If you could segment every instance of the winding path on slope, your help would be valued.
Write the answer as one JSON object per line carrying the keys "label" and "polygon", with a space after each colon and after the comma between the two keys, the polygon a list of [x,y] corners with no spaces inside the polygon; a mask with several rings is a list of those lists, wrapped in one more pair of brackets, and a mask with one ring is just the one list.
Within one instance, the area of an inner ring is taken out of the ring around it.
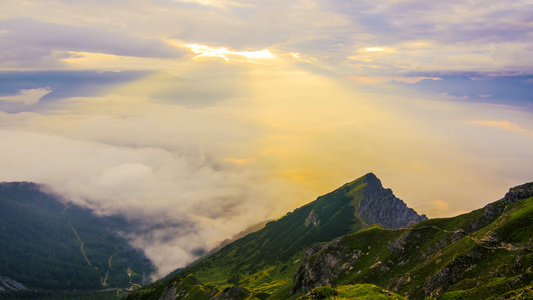
{"label": "winding path on slope", "polygon": [[103,286],[106,286],[107,285],[107,281],[110,270],[111,270],[112,260],[115,255],[116,254],[114,254],[110,256],[108,263],[108,269],[106,273],[105,277],[102,283]]}
{"label": "winding path on slope", "polygon": [[[72,225],[69,221],[68,224],[72,229],[74,232],[76,237],[80,243],[80,249],[82,253],[82,254],[89,266],[93,267],[97,271],[99,275],[100,274],[97,267],[93,266],[92,265],[85,252],[83,248],[84,244],[79,235],[77,231]],[[104,278],[103,279],[100,275],[100,280],[102,284],[103,287],[107,286],[107,280],[112,267],[112,261],[113,257],[118,253],[114,253],[116,254],[111,255],[108,261],[108,269]],[[128,269],[128,273],[130,284],[130,288],[128,289],[133,289],[133,287],[138,287],[140,288],[141,286],[132,282],[131,274],[132,270]],[[114,290],[119,288],[113,288],[115,289],[111,289],[101,290],[103,291]],[[115,248],[118,252],[118,250],[115,244]]]}
{"label": "winding path on slope", "polygon": [[[90,261],[86,255],[86,253],[83,248],[84,244],[79,235],[77,231],[72,225],[69,221],[68,224],[73,230],[76,236],[76,237],[80,243],[80,249],[85,259],[89,266],[93,267],[96,270],[99,275],[100,273],[97,267],[92,265]],[[114,255],[112,255],[109,260],[109,269],[106,274],[105,278],[102,278],[102,276],[100,276],[100,281],[102,285],[102,286],[106,286],[108,284],[106,283],[110,268],[111,268],[111,262]]]}
{"label": "winding path on slope", "polygon": [[89,266],[93,266],[92,265],[90,261],[87,257],[85,252],[83,248],[84,244],[79,235],[76,229],[72,226],[70,222],[68,222],[68,224],[72,229],[74,232],[76,236],[76,237],[80,243],[80,248],[83,255]]}

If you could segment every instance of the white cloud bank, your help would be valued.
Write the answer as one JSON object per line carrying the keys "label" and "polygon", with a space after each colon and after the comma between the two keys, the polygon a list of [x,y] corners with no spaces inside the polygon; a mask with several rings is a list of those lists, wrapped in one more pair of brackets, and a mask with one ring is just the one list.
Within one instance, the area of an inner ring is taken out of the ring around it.
{"label": "white cloud bank", "polygon": [[[10,84],[3,85],[0,106],[12,114],[0,112],[0,181],[26,180],[47,184],[66,198],[106,214],[121,214],[140,224],[139,234],[130,237],[158,266],[160,276],[192,261],[196,255],[249,226],[269,218],[275,218],[372,170],[401,198],[418,211],[436,217],[475,209],[502,196],[509,187],[531,180],[533,119],[529,113],[502,106],[459,102],[440,95],[428,100],[418,94],[363,94],[353,82],[345,82],[343,78],[394,77],[402,76],[433,77],[443,73],[468,72],[487,74],[532,74],[530,27],[532,7],[524,0],[505,5],[478,5],[477,1],[425,2],[407,0],[399,1],[211,1],[7,1],[3,1],[0,13],[0,70],[93,70],[89,77],[79,76],[74,84],[62,86],[63,74],[50,74],[50,80],[14,91]],[[112,72],[101,78],[96,72],[146,69],[152,71],[112,81]],[[223,51],[216,57],[198,57],[184,45],[205,45],[203,51]],[[35,103],[50,88],[53,96]],[[259,60],[251,54],[270,57]],[[19,79],[31,74],[22,72]]]}
{"label": "white cloud bank", "polygon": [[[68,200],[90,207],[103,214],[121,214],[140,226],[139,234],[130,236],[134,244],[144,249],[158,267],[161,276],[192,261],[197,255],[252,224],[279,216],[372,170],[401,198],[421,213],[432,213],[431,217],[448,215],[477,208],[502,196],[509,187],[530,180],[531,150],[533,144],[531,115],[503,107],[422,99],[405,96],[362,94],[349,83],[333,80],[291,67],[256,66],[245,69],[232,67],[215,61],[210,72],[188,72],[178,79],[158,74],[120,85],[100,96],[57,100],[50,106],[36,112],[0,113],[0,181],[26,180],[47,184]],[[178,83],[177,90],[199,90],[216,82],[226,82],[217,88],[225,97],[201,107],[184,105],[179,101],[156,101],[153,97],[155,91],[168,88],[162,78]],[[511,119],[514,126],[479,126],[502,123]]]}

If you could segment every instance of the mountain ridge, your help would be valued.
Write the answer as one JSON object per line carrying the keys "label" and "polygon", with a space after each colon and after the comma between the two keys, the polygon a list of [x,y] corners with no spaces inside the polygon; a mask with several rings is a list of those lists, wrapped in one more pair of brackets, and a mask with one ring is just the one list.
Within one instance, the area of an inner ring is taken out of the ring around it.
{"label": "mountain ridge", "polygon": [[[461,299],[477,299],[508,293],[522,289],[518,294],[528,291],[533,291],[532,283],[533,243],[533,183],[528,183],[513,188],[501,199],[469,213],[450,218],[432,219],[420,222],[408,227],[397,229],[386,229],[374,226],[324,244],[317,244],[306,253],[301,266],[296,273],[291,288],[291,294],[296,295],[308,292],[319,286],[330,285],[334,286],[357,283],[372,283],[401,294],[411,299],[437,298],[448,299],[456,299],[454,295],[461,295]],[[528,292],[531,297],[533,292]]]}
{"label": "mountain ridge", "polygon": [[[255,293],[271,294],[283,286],[289,286],[292,281],[292,274],[299,267],[304,252],[314,244],[324,242],[352,233],[376,223],[384,221],[384,226],[402,227],[427,218],[419,215],[402,201],[394,196],[391,190],[384,189],[379,179],[372,173],[367,174],[288,213],[278,220],[267,223],[264,228],[227,245],[215,253],[174,273],[174,276],[168,276],[162,281],[150,286],[146,290],[130,295],[130,299],[135,299],[137,294],[141,298],[151,290],[159,294],[173,286],[179,285],[179,279],[188,274],[193,273],[199,281],[223,289],[236,285],[244,287]],[[393,208],[403,213],[395,215],[387,212],[387,206],[382,203],[393,203]]]}

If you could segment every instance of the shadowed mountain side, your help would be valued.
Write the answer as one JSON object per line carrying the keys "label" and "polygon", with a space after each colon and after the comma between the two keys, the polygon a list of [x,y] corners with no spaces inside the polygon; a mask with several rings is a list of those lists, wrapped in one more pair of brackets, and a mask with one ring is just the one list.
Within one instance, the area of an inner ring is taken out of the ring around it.
{"label": "shadowed mountain side", "polygon": [[[13,289],[11,282],[18,282],[33,293],[46,292],[39,294],[31,294],[36,298],[42,299],[57,296],[46,291],[91,291],[115,288],[127,288],[148,282],[154,267],[141,251],[130,246],[127,240],[119,235],[117,231],[126,231],[128,224],[121,217],[110,217],[96,216],[88,209],[72,205],[67,205],[54,195],[43,192],[41,185],[25,182],[0,183],[0,276],[10,279],[1,281],[10,283],[5,293],[25,289],[19,288]],[[16,294],[13,298],[19,298],[24,295]]]}

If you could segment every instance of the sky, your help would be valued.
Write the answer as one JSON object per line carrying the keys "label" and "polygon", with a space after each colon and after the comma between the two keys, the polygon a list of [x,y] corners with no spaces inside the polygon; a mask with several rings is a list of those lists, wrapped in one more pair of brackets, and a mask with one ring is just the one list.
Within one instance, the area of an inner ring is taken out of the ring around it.
{"label": "sky", "polygon": [[68,201],[94,209],[100,215],[120,214],[139,226],[138,232],[128,234],[132,244],[144,250],[158,268],[158,277],[187,264],[222,241],[263,220],[274,219],[371,171],[407,205],[431,217],[445,217],[467,212],[501,198],[509,188],[533,180],[533,2],[527,0],[503,1],[323,0],[278,1],[274,0],[154,0],[26,1],[0,0],[0,181],[32,181],[44,184]]}

